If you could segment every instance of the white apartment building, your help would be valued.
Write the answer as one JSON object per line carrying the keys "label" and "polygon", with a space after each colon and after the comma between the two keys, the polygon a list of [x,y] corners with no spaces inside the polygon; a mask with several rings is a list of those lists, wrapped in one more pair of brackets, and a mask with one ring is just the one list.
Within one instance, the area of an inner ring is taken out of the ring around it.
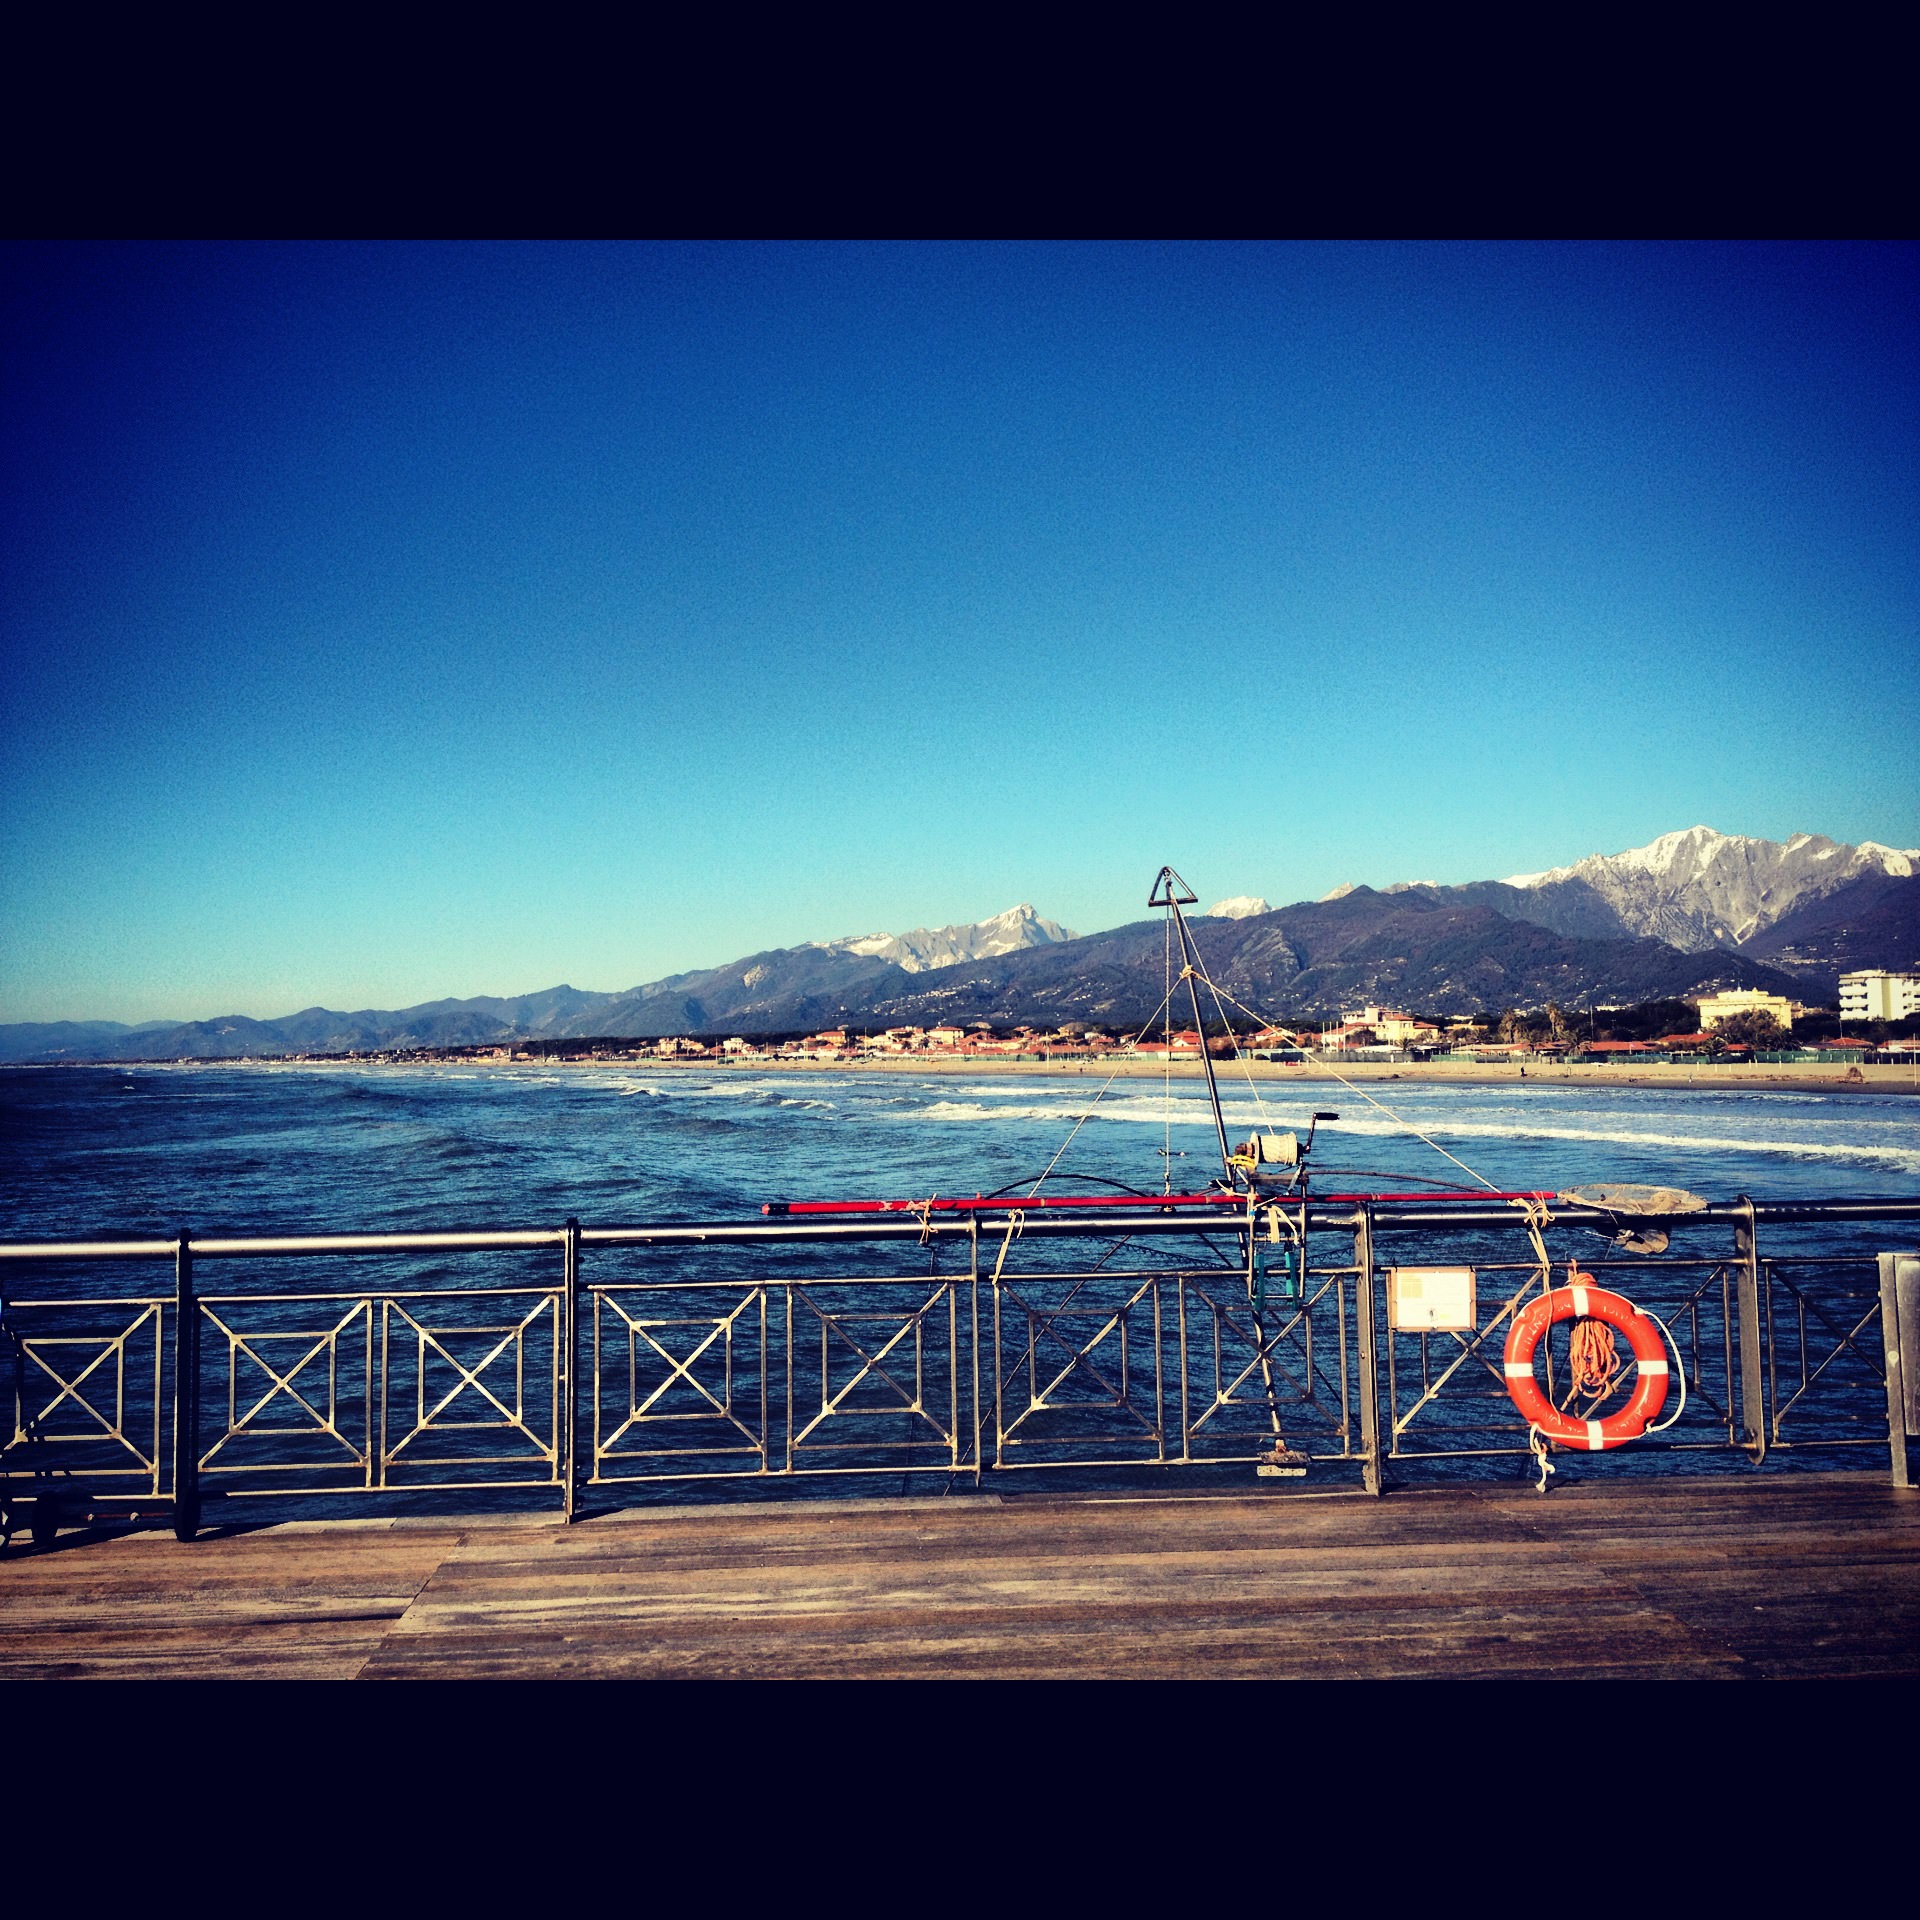
{"label": "white apartment building", "polygon": [[1414,1044],[1436,1036],[1439,1030],[1433,1023],[1417,1019],[1402,1012],[1378,1006],[1369,1006],[1341,1013],[1342,1031],[1355,1028],[1370,1028],[1381,1042],[1396,1047]]}
{"label": "white apartment building", "polygon": [[1902,1019],[1920,1012],[1920,973],[1861,970],[1841,974],[1839,981],[1839,1005],[1842,1018],[1891,1020]]}
{"label": "white apartment building", "polygon": [[1701,997],[1697,1002],[1702,1031],[1709,1030],[1735,1015],[1747,1013],[1763,1013],[1771,1015],[1783,1029],[1791,1030],[1796,1004],[1783,996],[1753,989],[1721,990]]}

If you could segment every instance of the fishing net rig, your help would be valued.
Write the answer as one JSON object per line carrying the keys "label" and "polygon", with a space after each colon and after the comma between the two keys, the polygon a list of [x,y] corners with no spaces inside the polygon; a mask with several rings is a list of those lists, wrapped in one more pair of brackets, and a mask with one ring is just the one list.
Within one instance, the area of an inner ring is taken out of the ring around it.
{"label": "fishing net rig", "polygon": [[[1207,1031],[1210,1022],[1231,1037],[1236,1013],[1254,1022],[1257,1029],[1282,1030],[1276,1021],[1220,986],[1210,974],[1183,909],[1199,898],[1172,866],[1162,866],[1150,890],[1148,906],[1164,909],[1164,990],[1156,1010],[1126,1044],[1122,1059],[1076,1121],[1055,1156],[1027,1190],[1036,1198],[1074,1140],[1148,1037],[1159,1027],[1163,1065],[1163,1194],[1172,1195],[1172,1162],[1187,1155],[1172,1148],[1175,1006],[1184,994],[1222,1170],[1210,1190],[1221,1197],[1306,1198],[1310,1158],[1320,1123],[1338,1122],[1339,1113],[1318,1108],[1310,1114],[1305,1138],[1276,1128],[1244,1052],[1235,1047],[1235,1058],[1260,1121],[1258,1131],[1245,1142],[1232,1143]],[[1328,1063],[1303,1054],[1312,1070],[1325,1074],[1476,1183],[1465,1191],[1458,1180],[1440,1181],[1370,1169],[1352,1170],[1360,1175],[1431,1190],[1420,1197],[1546,1201],[1555,1195],[1509,1193]],[[1341,1195],[1337,1199],[1381,1199],[1394,1195]]]}
{"label": "fishing net rig", "polygon": [[[1056,1209],[1113,1217],[1119,1237],[1053,1310],[1056,1316],[1130,1243],[1124,1225],[1127,1212],[1190,1213],[1198,1236],[1224,1264],[1243,1270],[1273,1441],[1261,1472],[1305,1473],[1307,1458],[1289,1447],[1282,1432],[1271,1355],[1288,1326],[1269,1331],[1272,1319],[1296,1321],[1310,1303],[1306,1260],[1311,1157],[1320,1124],[1338,1122],[1338,1112],[1315,1108],[1304,1136],[1275,1127],[1244,1049],[1232,1048],[1260,1124],[1248,1140],[1232,1141],[1207,1033],[1209,1018],[1231,1041],[1236,1013],[1265,1030],[1286,1030],[1212,979],[1183,910],[1199,898],[1171,865],[1160,868],[1147,905],[1164,910],[1163,995],[1040,1173],[987,1194],[906,1200],[775,1202],[765,1213],[907,1213],[919,1217],[928,1242],[935,1214],[962,1213],[999,1230],[991,1276],[997,1285],[1029,1212]],[[1611,1214],[1611,1229],[1600,1237],[1632,1251],[1662,1251],[1667,1238],[1657,1216],[1698,1210],[1705,1202],[1681,1190],[1616,1186],[1555,1192],[1506,1190],[1324,1059],[1302,1050],[1302,1060],[1430,1150],[1473,1184],[1370,1169],[1344,1169],[1354,1177],[1392,1182],[1397,1191],[1318,1192],[1322,1204],[1394,1202],[1502,1204],[1515,1207],[1534,1252],[1533,1272],[1500,1315],[1518,1317],[1534,1292],[1553,1308],[1553,1262],[1545,1240],[1551,1200],[1562,1199]],[[1045,1193],[1070,1148],[1158,1027],[1162,1038],[1163,1120],[1158,1194],[1070,1169],[1076,1185],[1107,1188],[1103,1193]],[[1174,1162],[1189,1157],[1173,1143],[1176,1008],[1184,996],[1221,1169],[1206,1185],[1175,1193]],[[1554,1413],[1584,1421],[1619,1388],[1623,1367],[1610,1333],[1583,1317],[1570,1330],[1569,1379]],[[1550,1471],[1545,1439],[1537,1426],[1529,1431],[1543,1490]],[[1590,1280],[1569,1260],[1562,1294]],[[1238,1243],[1230,1253],[1208,1235],[1230,1233]],[[1267,1282],[1280,1275],[1277,1307]]]}
{"label": "fishing net rig", "polygon": [[[1254,1022],[1255,1030],[1286,1032],[1277,1021],[1219,985],[1211,975],[1183,910],[1199,897],[1172,866],[1161,867],[1147,903],[1165,912],[1163,952],[1164,989],[1159,1005],[1126,1050],[1136,1056],[1145,1035],[1160,1027],[1163,1068],[1163,1199],[1173,1195],[1173,1118],[1174,1011],[1183,987],[1222,1171],[1211,1186],[1224,1202],[1245,1204],[1245,1261],[1257,1348],[1269,1377],[1268,1303],[1256,1244],[1263,1224],[1269,1247],[1284,1247],[1281,1271],[1293,1280],[1284,1293],[1305,1301],[1310,1162],[1319,1124],[1339,1120],[1337,1111],[1312,1110],[1305,1136],[1275,1128],[1244,1049],[1231,1046],[1260,1124],[1249,1139],[1232,1142],[1208,1036],[1209,1019],[1233,1043],[1236,1014]],[[1504,1203],[1517,1209],[1531,1245],[1534,1271],[1504,1311],[1517,1318],[1532,1296],[1553,1309],[1554,1274],[1545,1236],[1554,1198],[1599,1208],[1613,1217],[1604,1238],[1626,1251],[1657,1254],[1669,1244],[1661,1216],[1698,1211],[1706,1202],[1682,1189],[1624,1186],[1592,1187],[1560,1193],[1507,1190],[1323,1059],[1301,1049],[1301,1058],[1458,1171],[1446,1180],[1373,1169],[1345,1169],[1350,1178],[1389,1182],[1400,1191],[1322,1194],[1322,1200],[1363,1204],[1385,1201]],[[1611,1329],[1600,1318],[1578,1317],[1569,1325],[1566,1383],[1555,1392],[1550,1351],[1547,1380],[1558,1413],[1585,1423],[1620,1390],[1626,1368]],[[1126,1063],[1104,1083],[1025,1197],[1033,1202]],[[1528,1434],[1543,1491],[1551,1471],[1546,1438],[1537,1425]],[[1276,1461],[1305,1463],[1284,1442],[1269,1376]],[[1592,1281],[1570,1259],[1565,1265],[1565,1290]],[[1680,1373],[1680,1410],[1687,1388],[1670,1332],[1656,1318]]]}

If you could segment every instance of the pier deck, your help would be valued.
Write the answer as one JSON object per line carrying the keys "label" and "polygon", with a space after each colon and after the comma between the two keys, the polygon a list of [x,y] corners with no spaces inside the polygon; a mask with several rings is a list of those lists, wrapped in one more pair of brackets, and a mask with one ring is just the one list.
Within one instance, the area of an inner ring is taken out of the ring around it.
{"label": "pier deck", "polygon": [[1826,1473],[1560,1485],[1543,1498],[1522,1485],[1360,1495],[946,1498],[636,1510],[566,1526],[542,1517],[297,1523],[176,1543],[170,1534],[66,1534],[42,1551],[19,1539],[0,1565],[0,1678],[57,1677],[1593,1677],[1920,1677],[1920,1496],[1890,1489],[1884,1474]]}

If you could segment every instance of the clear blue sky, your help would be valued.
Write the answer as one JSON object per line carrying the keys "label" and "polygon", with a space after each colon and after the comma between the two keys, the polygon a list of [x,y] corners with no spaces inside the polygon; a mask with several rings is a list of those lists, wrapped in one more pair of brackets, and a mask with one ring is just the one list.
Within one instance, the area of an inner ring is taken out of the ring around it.
{"label": "clear blue sky", "polygon": [[1213,897],[1314,898],[1339,881],[1489,878],[1638,844],[1676,827],[1920,843],[1919,253],[1908,247],[1041,246],[15,247],[4,264],[4,768],[0,772],[0,1019],[195,1017],[577,985],[608,990],[804,939],[977,918],[1023,899],[1083,931],[1138,918],[1163,860]]}

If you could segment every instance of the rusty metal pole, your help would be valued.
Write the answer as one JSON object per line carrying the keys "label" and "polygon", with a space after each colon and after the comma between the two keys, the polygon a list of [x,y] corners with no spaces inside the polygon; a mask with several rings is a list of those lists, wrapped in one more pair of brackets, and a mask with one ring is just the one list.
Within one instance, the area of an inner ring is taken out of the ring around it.
{"label": "rusty metal pole", "polygon": [[558,1436],[563,1487],[563,1518],[568,1525],[577,1518],[578,1472],[576,1437],[578,1425],[577,1388],[579,1369],[580,1328],[579,1324],[580,1228],[578,1220],[570,1217],[565,1224],[563,1239],[562,1365],[564,1376],[561,1404],[562,1433]]}
{"label": "rusty metal pole", "polygon": [[173,1528],[176,1539],[185,1542],[194,1540],[200,1525],[199,1462],[199,1312],[195,1294],[192,1247],[189,1235],[182,1232],[175,1241],[175,1376],[174,1381]]}
{"label": "rusty metal pole", "polygon": [[1908,1455],[1908,1437],[1920,1429],[1920,1254],[1880,1253],[1878,1263],[1884,1347],[1892,1485],[1904,1489],[1914,1486]]}
{"label": "rusty metal pole", "polygon": [[1232,1155],[1204,1027],[1204,1022],[1197,989],[1201,971],[1199,957],[1177,902],[1169,900],[1169,908],[1176,926],[1183,956],[1183,968],[1188,985],[1200,1057],[1204,1072],[1218,1145],[1222,1156],[1224,1177],[1231,1183],[1233,1176]]}
{"label": "rusty metal pole", "polygon": [[980,1330],[979,1291],[980,1282],[978,1215],[969,1219],[969,1275],[968,1288],[971,1322],[971,1372],[974,1484],[977,1491],[981,1486],[983,1470],[982,1444],[983,1434],[980,1359],[981,1345]]}
{"label": "rusty metal pole", "polygon": [[1743,1194],[1736,1203],[1742,1212],[1734,1227],[1741,1392],[1742,1441],[1754,1465],[1763,1463],[1768,1447],[1764,1384],[1764,1361],[1760,1323],[1759,1272],[1754,1202]]}
{"label": "rusty metal pole", "polygon": [[1383,1486],[1378,1395],[1379,1390],[1373,1279],[1374,1259],[1372,1209],[1363,1205],[1358,1214],[1354,1238],[1355,1296],[1364,1492],[1378,1496]]}

